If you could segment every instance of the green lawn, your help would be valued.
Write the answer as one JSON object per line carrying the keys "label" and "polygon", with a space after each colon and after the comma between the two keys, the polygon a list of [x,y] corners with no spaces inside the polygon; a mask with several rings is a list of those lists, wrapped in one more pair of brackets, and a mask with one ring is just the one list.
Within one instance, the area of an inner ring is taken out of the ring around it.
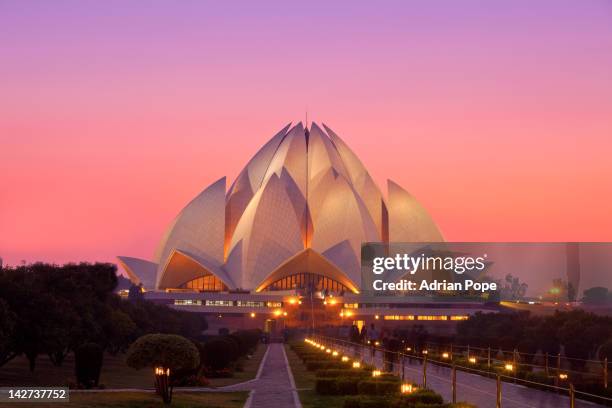
{"label": "green lawn", "polygon": [[231,378],[215,378],[209,379],[210,383],[210,387],[220,387],[235,384],[253,379],[256,375],[260,364],[267,348],[267,345],[259,344],[251,359],[243,358],[240,360],[243,367],[243,371],[238,371],[234,372],[234,376]]}
{"label": "green lawn", "polygon": [[[26,386],[65,386],[75,382],[74,371],[74,357],[71,353],[60,367],[53,366],[47,356],[40,356],[36,363],[36,367],[33,373],[29,372],[27,359],[21,355],[0,368],[0,386],[11,386],[15,385]],[[106,388],[153,388],[154,380],[152,369],[135,370],[125,364],[125,355],[114,356],[106,354],[103,363],[100,382]],[[266,349],[266,345],[259,345],[251,359],[244,358],[242,362],[244,370],[240,372],[235,372],[233,378],[210,379],[210,387],[220,387],[246,381],[254,378]]]}
{"label": "green lawn", "polygon": [[[113,392],[105,393],[71,393],[69,403],[51,403],[46,405],[55,408],[108,408],[112,407],[125,408],[143,408],[168,407],[161,402],[161,398],[153,393]],[[248,392],[241,392],[223,393],[219,392],[203,393],[175,393],[172,401],[171,408],[242,408],[248,396]],[[37,403],[18,403],[19,408],[39,408],[44,405]]]}
{"label": "green lawn", "polygon": [[[40,356],[37,361],[35,370],[31,373],[28,368],[28,363],[26,358],[22,356],[15,358],[0,368],[0,386],[10,386],[14,385],[29,386],[65,386],[75,382],[74,371],[74,358],[72,352],[60,367],[54,367],[47,356]],[[100,381],[106,388],[152,388],[154,383],[153,370],[134,370],[125,364],[125,355],[113,356],[106,354],[103,363]]]}
{"label": "green lawn", "polygon": [[298,392],[301,403],[304,408],[342,408],[345,396],[323,396],[316,393],[315,388],[316,377],[314,371],[308,371],[298,356],[292,351],[288,345],[285,345],[286,354],[289,362]]}

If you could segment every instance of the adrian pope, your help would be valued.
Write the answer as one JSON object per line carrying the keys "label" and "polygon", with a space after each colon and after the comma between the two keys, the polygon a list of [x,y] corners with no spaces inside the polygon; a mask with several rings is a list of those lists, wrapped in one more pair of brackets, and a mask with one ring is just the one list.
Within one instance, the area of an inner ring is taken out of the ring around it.
{"label": "adrian pope", "polygon": [[381,280],[375,280],[373,283],[373,289],[377,291],[462,291],[473,290],[483,292],[497,290],[497,283],[493,282],[479,282],[471,280],[466,280],[462,282],[448,282],[445,280],[440,281],[436,280],[430,281],[422,280],[419,285],[416,281],[402,279],[398,282],[385,282]]}

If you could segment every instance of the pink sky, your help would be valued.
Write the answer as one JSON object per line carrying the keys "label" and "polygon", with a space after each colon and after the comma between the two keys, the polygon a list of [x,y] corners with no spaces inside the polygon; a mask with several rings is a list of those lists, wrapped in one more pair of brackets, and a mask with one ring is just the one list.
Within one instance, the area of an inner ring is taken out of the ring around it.
{"label": "pink sky", "polygon": [[25,261],[114,261],[115,254],[150,258],[165,226],[192,197],[223,175],[231,181],[262,144],[288,122],[303,120],[306,108],[311,119],[328,124],[351,146],[384,190],[386,177],[398,182],[425,204],[448,240],[547,241],[612,241],[612,3],[605,1],[550,1],[505,2],[452,1],[305,3],[294,5],[279,3],[223,5],[219,2],[154,2],[150,4],[119,2],[5,2],[0,3],[0,255],[9,264]]}

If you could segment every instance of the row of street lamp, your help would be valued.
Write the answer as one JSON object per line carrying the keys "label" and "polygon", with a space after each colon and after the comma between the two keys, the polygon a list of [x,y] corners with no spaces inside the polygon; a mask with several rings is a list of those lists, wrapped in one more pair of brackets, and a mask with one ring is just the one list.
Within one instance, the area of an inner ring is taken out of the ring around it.
{"label": "row of street lamp", "polygon": [[[313,340],[306,338],[304,341],[308,344],[318,349],[327,354],[331,354],[331,356],[340,358],[342,362],[349,362],[350,360],[349,356],[345,355],[340,357],[340,354],[337,350],[333,350],[330,348]],[[410,383],[402,383],[400,387],[400,392],[403,394],[409,394],[417,390],[417,387]],[[360,369],[362,365],[360,360],[354,359],[351,365],[353,369]],[[371,371],[371,376],[375,378],[381,376],[385,373],[377,369]]]}

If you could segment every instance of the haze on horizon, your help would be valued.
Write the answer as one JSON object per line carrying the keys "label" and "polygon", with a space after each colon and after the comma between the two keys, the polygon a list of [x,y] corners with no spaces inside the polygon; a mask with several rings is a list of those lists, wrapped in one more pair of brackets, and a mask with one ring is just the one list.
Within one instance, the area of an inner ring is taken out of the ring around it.
{"label": "haze on horizon", "polygon": [[2,94],[0,100],[0,255],[6,263],[32,262],[113,261],[119,253],[149,259],[165,228],[185,204],[212,182],[226,175],[231,182],[256,151],[289,121],[312,120],[326,123],[346,141],[371,173],[385,195],[387,177],[401,184],[427,208],[448,241],[612,241],[612,114],[612,4],[604,1],[522,1],[502,3],[472,1],[360,3],[356,2],[287,4],[283,2],[226,4],[214,2],[153,2],[145,9],[132,2],[85,3],[72,1],[51,4],[9,1],[0,4]]}

